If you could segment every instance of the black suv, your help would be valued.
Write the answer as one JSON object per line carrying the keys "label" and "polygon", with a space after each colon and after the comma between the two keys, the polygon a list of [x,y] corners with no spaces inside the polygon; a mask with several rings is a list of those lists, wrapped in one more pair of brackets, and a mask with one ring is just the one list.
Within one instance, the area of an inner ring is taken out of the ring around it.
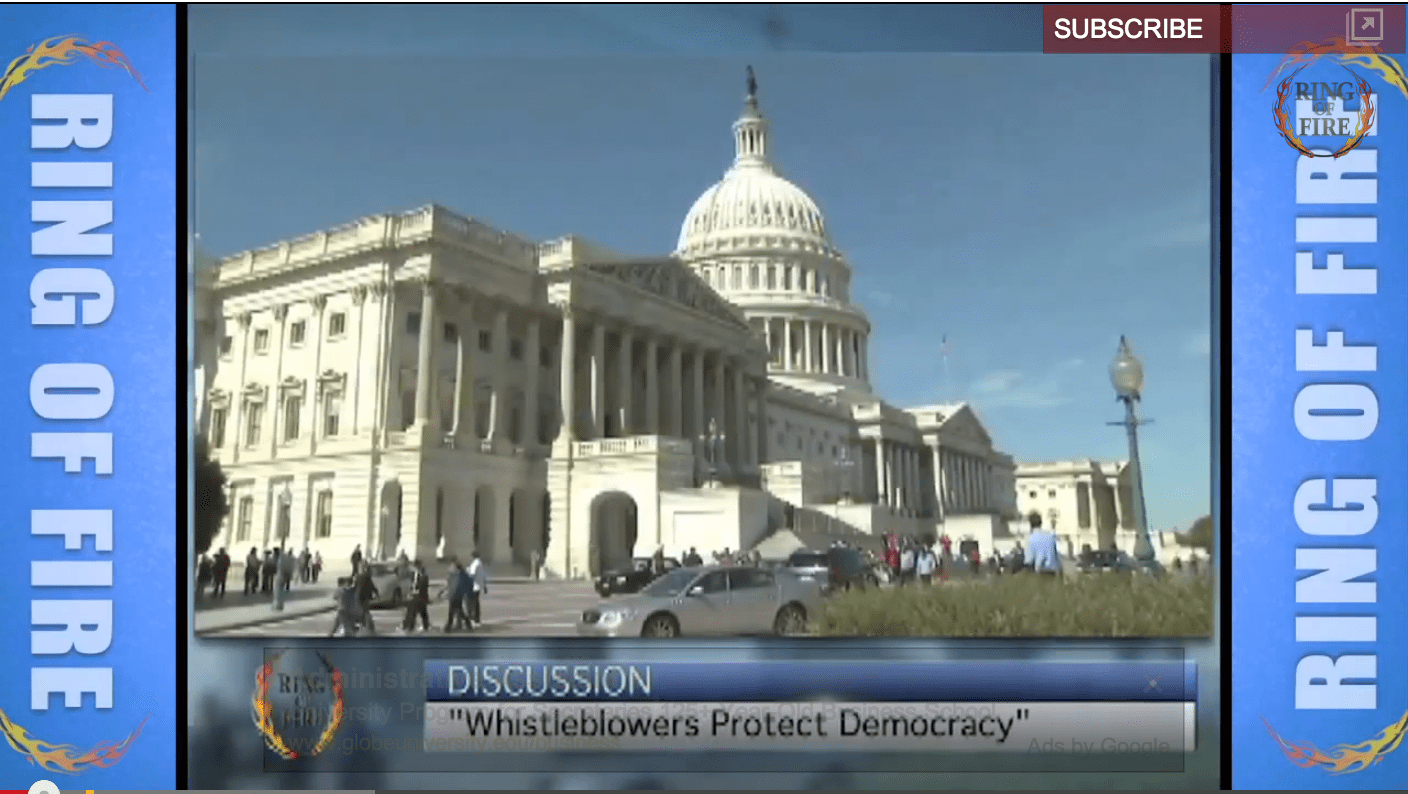
{"label": "black suv", "polygon": [[[620,594],[634,594],[643,589],[657,578],[653,558],[642,557],[634,559],[629,566],[604,572],[596,579],[595,590],[603,597]],[[679,561],[673,558],[664,558],[664,573],[679,567],[681,567]]]}
{"label": "black suv", "polygon": [[786,568],[799,577],[817,581],[827,593],[879,585],[879,580],[860,551],[845,547],[832,547],[823,552],[797,551],[788,558]]}

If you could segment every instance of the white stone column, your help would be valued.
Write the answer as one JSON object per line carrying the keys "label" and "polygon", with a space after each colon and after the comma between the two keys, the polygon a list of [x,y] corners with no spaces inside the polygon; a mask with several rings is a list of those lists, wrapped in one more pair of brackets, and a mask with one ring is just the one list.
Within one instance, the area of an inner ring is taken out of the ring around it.
{"label": "white stone column", "polygon": [[474,357],[477,346],[474,339],[474,304],[472,296],[463,300],[457,319],[456,349],[455,392],[452,433],[458,441],[463,442],[476,438],[475,419],[475,376]]}
{"label": "white stone column", "polygon": [[606,433],[605,366],[605,343],[606,327],[599,319],[594,323],[590,366],[592,425],[592,438],[604,438]]}
{"label": "white stone column", "polygon": [[632,435],[634,431],[632,391],[634,387],[633,378],[633,351],[634,339],[633,334],[628,328],[621,332],[617,359],[619,390],[618,402],[620,415],[619,422],[620,435],[623,437]]}
{"label": "white stone column", "polygon": [[723,444],[716,447],[712,452],[716,456],[715,467],[721,471],[729,468],[731,443],[736,439],[728,437],[733,435],[728,417],[728,404],[726,390],[727,377],[725,367],[725,356],[719,352],[714,359],[712,384],[714,392],[711,409],[711,419],[716,421],[718,432],[726,436]]}
{"label": "white stone column", "polygon": [[540,322],[535,316],[528,321],[524,355],[525,368],[524,387],[524,414],[522,426],[523,437],[520,445],[529,448],[535,448],[540,444],[539,417],[540,410],[539,389],[539,374],[541,369],[540,346]]}
{"label": "white stone column", "polygon": [[669,434],[677,438],[686,438],[684,411],[685,407],[683,381],[683,370],[682,349],[678,340],[674,340],[670,348],[668,358],[668,365],[670,381],[670,392],[671,408],[669,414],[670,425]]}
{"label": "white stone column", "polygon": [[497,310],[492,333],[492,348],[493,364],[492,377],[491,416],[489,438],[496,441],[507,436],[508,412],[509,413],[507,367],[509,342],[508,321],[508,312],[506,306]]}
{"label": "white stone column", "polygon": [[750,463],[756,468],[760,468],[765,457],[768,431],[766,415],[765,394],[766,378],[750,379],[753,391],[752,398],[753,406],[752,410],[754,423],[751,434],[750,453]]}
{"label": "white stone column", "polygon": [[820,337],[822,358],[820,371],[827,374],[831,374],[832,370],[831,361],[832,347],[831,342],[832,340],[830,323],[822,322],[820,325]]}
{"label": "white stone column", "polygon": [[838,350],[838,374],[844,377],[851,377],[851,371],[849,359],[850,353],[850,331],[844,327],[838,326],[838,338],[837,342]]}
{"label": "white stone column", "polygon": [[707,420],[705,416],[704,354],[703,348],[697,347],[693,350],[692,361],[692,425],[688,430],[690,437],[697,437],[705,434],[707,427]]}
{"label": "white stone column", "polygon": [[886,440],[882,439],[878,442],[881,457],[883,461],[883,504],[893,507],[894,503],[894,477],[892,451],[892,445]]}
{"label": "white stone column", "polygon": [[803,320],[804,341],[805,345],[804,364],[804,371],[810,373],[816,371],[814,364],[814,347],[813,332],[812,328],[813,324],[811,320]]}
{"label": "white stone column", "polygon": [[746,382],[744,377],[743,362],[736,362],[732,370],[732,384],[734,392],[734,418],[732,434],[734,439],[733,448],[734,465],[740,469],[748,467],[751,462],[749,434],[749,414],[747,400]]}
{"label": "white stone column", "polygon": [[876,488],[873,496],[877,504],[884,504],[885,488],[883,442],[879,439],[873,439],[873,457],[875,465],[875,482]]}
{"label": "white stone column", "polygon": [[[433,373],[435,329],[436,322],[435,311],[435,283],[427,279],[422,282],[422,302],[419,330],[414,424],[417,430],[422,430],[430,424],[434,382]],[[277,411],[278,402],[274,404]],[[271,426],[277,426],[272,421]]]}
{"label": "white stone column", "polygon": [[658,340],[653,336],[646,338],[645,349],[646,413],[646,425],[645,432],[652,435],[659,435],[664,432],[660,422],[659,370],[658,372],[659,357]]}
{"label": "white stone column", "polygon": [[[575,348],[576,324],[572,307],[565,304],[562,308],[563,315],[560,357],[560,391],[559,398],[561,414],[561,424],[559,439],[566,443],[576,440],[575,375],[576,361]],[[564,536],[553,540],[554,545],[567,543],[566,526],[558,529]]]}
{"label": "white stone column", "polygon": [[788,318],[783,318],[782,323],[784,353],[781,369],[789,371],[794,368],[795,357],[796,353],[794,343],[793,321]]}

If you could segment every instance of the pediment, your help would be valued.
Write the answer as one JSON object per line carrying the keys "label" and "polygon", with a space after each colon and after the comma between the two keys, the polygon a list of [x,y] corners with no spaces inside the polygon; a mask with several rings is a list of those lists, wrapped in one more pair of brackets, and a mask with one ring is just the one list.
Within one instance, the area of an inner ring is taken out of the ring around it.
{"label": "pediment", "polygon": [[585,266],[590,270],[646,291],[663,299],[703,313],[744,330],[751,330],[746,318],[735,306],[721,297],[688,268],[675,259],[630,262],[596,263]]}
{"label": "pediment", "polygon": [[950,439],[961,439],[976,443],[986,449],[993,448],[992,438],[974,411],[968,405],[962,405],[944,419],[940,427],[941,435]]}

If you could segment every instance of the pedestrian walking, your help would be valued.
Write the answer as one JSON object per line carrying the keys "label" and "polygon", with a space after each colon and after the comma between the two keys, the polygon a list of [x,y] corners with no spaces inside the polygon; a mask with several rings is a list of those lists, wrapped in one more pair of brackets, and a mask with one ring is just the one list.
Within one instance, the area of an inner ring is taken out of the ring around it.
{"label": "pedestrian walking", "polygon": [[1053,532],[1042,528],[1042,517],[1038,512],[1032,512],[1029,516],[1030,530],[1024,563],[1026,568],[1036,571],[1038,574],[1049,577],[1060,577],[1062,569],[1057,540]]}
{"label": "pedestrian walking", "polygon": [[445,591],[449,607],[447,621],[444,629],[445,633],[450,633],[462,627],[468,628],[468,619],[463,610],[469,580],[463,564],[459,562],[458,558],[452,558]]}
{"label": "pedestrian walking", "polygon": [[916,571],[920,584],[927,586],[932,585],[933,575],[937,565],[937,559],[932,546],[923,546],[919,552],[916,561]]}
{"label": "pedestrian walking", "polygon": [[360,572],[363,555],[360,544],[357,544],[351,554],[350,560],[352,567],[352,572],[353,576],[357,576]]}
{"label": "pedestrian walking", "polygon": [[916,559],[916,553],[913,546],[907,543],[900,555],[900,585],[906,585],[913,581],[915,575]]}
{"label": "pedestrian walking", "polygon": [[280,550],[276,553],[277,571],[277,579],[274,596],[274,610],[283,611],[286,596],[291,587],[292,579],[296,574],[297,566],[295,556],[285,550]]}
{"label": "pedestrian walking", "polygon": [[337,636],[340,630],[344,636],[355,636],[358,624],[362,617],[356,585],[352,577],[340,577],[337,581],[337,589],[333,595],[337,603],[337,610],[332,628],[329,633],[330,637]]}
{"label": "pedestrian walking", "polygon": [[468,591],[465,597],[465,606],[464,611],[472,628],[477,627],[482,624],[482,618],[481,599],[487,592],[488,570],[477,549],[471,553],[471,560],[465,571],[470,578]]}
{"label": "pedestrian walking", "polygon": [[232,561],[225,548],[221,547],[213,559],[212,576],[212,597],[224,598],[226,590],[226,584],[229,570]]}
{"label": "pedestrian walking", "polygon": [[314,551],[311,567],[311,581],[316,584],[318,580],[323,564],[320,552]]}
{"label": "pedestrian walking", "polygon": [[211,583],[213,576],[213,562],[207,554],[201,554],[198,559],[197,567],[196,586],[196,596],[197,600],[203,599],[206,589]]}
{"label": "pedestrian walking", "polygon": [[423,631],[428,632],[430,628],[428,612],[429,594],[429,577],[421,560],[417,559],[411,564],[412,582],[412,593],[407,605],[403,625],[404,630],[408,633],[414,632],[417,617],[421,622]]}
{"label": "pedestrian walking", "polygon": [[262,564],[259,556],[257,547],[252,547],[245,562],[243,595],[250,595],[258,591]]}
{"label": "pedestrian walking", "polygon": [[305,546],[300,553],[298,559],[298,575],[300,583],[309,583],[311,579],[311,555],[309,549]]}
{"label": "pedestrian walking", "polygon": [[367,568],[359,566],[359,572],[354,579],[355,583],[360,618],[369,635],[375,635],[375,630],[372,609],[373,605],[379,600],[380,594]]}
{"label": "pedestrian walking", "polygon": [[261,569],[261,593],[272,593],[274,588],[274,583],[277,567],[277,560],[276,551],[267,549],[265,551]]}

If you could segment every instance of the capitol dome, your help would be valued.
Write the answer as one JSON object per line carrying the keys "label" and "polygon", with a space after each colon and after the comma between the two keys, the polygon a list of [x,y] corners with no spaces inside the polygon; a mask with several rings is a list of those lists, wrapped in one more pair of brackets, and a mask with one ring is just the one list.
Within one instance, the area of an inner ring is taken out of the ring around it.
{"label": "capitol dome", "polygon": [[777,173],[769,160],[769,124],[758,110],[755,94],[750,93],[743,116],[733,125],[736,151],[734,163],[721,180],[705,191],[694,203],[683,221],[676,252],[685,255],[763,245],[772,248],[799,248],[828,253],[833,251],[820,208],[806,192]]}

